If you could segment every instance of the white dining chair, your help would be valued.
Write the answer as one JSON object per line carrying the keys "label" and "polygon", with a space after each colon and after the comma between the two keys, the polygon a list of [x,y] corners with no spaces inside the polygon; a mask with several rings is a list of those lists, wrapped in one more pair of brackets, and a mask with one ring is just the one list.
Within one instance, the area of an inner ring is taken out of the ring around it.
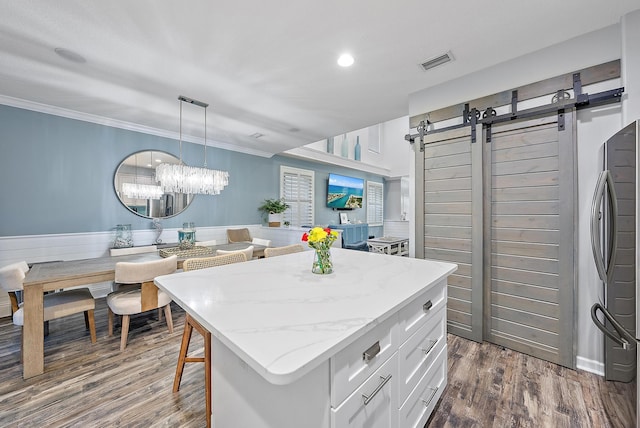
{"label": "white dining chair", "polygon": [[[85,324],[90,333],[92,343],[96,343],[96,334],[94,317],[95,301],[88,288],[74,289],[45,294],[43,297],[43,321],[47,321],[60,318],[79,313],[84,313],[85,317]],[[9,295],[11,303],[13,324],[22,327],[24,324],[23,304],[18,302],[16,292],[23,291],[23,282],[29,268],[26,262],[22,261],[0,268],[0,287],[4,289]]]}
{"label": "white dining chair", "polygon": [[[131,247],[123,248],[110,248],[110,256],[117,256],[151,253],[159,251],[155,245],[150,245],[148,246]],[[116,291],[120,288],[120,284],[116,281],[113,281],[111,287],[111,291]]]}
{"label": "white dining chair", "polygon": [[253,257],[254,246],[252,245],[251,245],[246,248],[242,250],[216,250],[216,255],[222,255],[235,253],[240,252],[244,254],[247,260],[251,260]]}
{"label": "white dining chair", "polygon": [[164,259],[138,263],[126,262],[117,262],[115,268],[115,282],[119,284],[130,284],[130,286],[122,287],[116,291],[109,293],[107,297],[109,336],[113,335],[114,314],[122,316],[120,351],[124,350],[127,344],[130,316],[163,307],[169,332],[173,333],[173,325],[170,304],[172,300],[168,294],[156,287],[153,281],[155,277],[173,273],[177,270],[177,256],[173,255]]}
{"label": "white dining chair", "polygon": [[266,247],[270,247],[272,243],[272,241],[268,239],[258,238],[252,238],[252,243],[254,244],[261,245]]}

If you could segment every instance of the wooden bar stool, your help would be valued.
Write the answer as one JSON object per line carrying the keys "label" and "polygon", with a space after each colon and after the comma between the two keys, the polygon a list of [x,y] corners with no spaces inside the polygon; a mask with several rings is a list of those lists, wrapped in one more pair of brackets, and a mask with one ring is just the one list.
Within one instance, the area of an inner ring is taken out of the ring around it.
{"label": "wooden bar stool", "polygon": [[[173,393],[178,392],[185,364],[195,362],[204,363],[205,367],[205,389],[206,399],[207,427],[211,427],[211,416],[212,412],[211,405],[211,333],[193,318],[188,314],[186,314],[184,329],[176,372],[173,385]],[[187,354],[193,329],[199,332],[204,337],[204,357],[188,357]]]}
{"label": "wooden bar stool", "polygon": [[[195,362],[204,363],[205,367],[205,384],[207,423],[207,427],[211,428],[212,401],[211,392],[211,333],[206,329],[197,321],[187,313],[185,319],[184,328],[176,371],[174,379],[173,388],[174,393],[178,392],[185,364]],[[247,261],[246,255],[242,252],[233,252],[228,254],[211,257],[201,258],[194,258],[185,260],[183,264],[183,271],[187,271],[207,268],[234,263]],[[204,357],[188,357],[187,354],[193,329],[199,332],[204,337]]]}

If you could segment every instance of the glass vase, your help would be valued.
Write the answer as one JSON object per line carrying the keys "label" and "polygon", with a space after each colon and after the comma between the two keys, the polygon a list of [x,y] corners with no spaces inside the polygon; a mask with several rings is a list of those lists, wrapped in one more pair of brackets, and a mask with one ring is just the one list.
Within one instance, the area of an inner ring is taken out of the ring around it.
{"label": "glass vase", "polygon": [[315,255],[312,267],[312,272],[316,274],[329,274],[333,272],[333,267],[331,255],[330,248],[315,248]]}
{"label": "glass vase", "polygon": [[124,248],[133,247],[132,233],[131,224],[120,224],[116,226],[116,234],[113,245],[113,248]]}
{"label": "glass vase", "polygon": [[178,231],[178,235],[179,247],[182,249],[191,249],[195,244],[196,238],[195,233],[196,235],[195,224],[192,222],[185,222],[182,229]]}

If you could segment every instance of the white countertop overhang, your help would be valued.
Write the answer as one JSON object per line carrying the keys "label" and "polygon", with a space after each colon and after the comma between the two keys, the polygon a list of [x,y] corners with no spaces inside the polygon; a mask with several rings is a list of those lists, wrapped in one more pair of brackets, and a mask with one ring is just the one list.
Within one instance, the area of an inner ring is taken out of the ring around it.
{"label": "white countertop overhang", "polygon": [[283,385],[297,380],[396,312],[397,309],[457,269],[457,265],[443,262],[392,256],[333,248],[334,273],[327,275],[317,275],[310,272],[314,255],[312,251],[157,277],[154,283],[172,296],[175,301],[253,369],[272,384]]}

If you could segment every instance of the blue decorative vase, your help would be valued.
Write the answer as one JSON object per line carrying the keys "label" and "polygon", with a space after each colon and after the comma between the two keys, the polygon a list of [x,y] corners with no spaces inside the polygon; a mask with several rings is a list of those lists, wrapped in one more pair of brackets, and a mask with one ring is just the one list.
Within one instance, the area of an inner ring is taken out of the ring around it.
{"label": "blue decorative vase", "polygon": [[360,161],[361,159],[361,147],[359,141],[359,136],[357,136],[356,145],[355,143],[354,152],[354,158],[356,161]]}
{"label": "blue decorative vase", "polygon": [[327,140],[327,153],[334,154],[334,137],[329,137]]}

